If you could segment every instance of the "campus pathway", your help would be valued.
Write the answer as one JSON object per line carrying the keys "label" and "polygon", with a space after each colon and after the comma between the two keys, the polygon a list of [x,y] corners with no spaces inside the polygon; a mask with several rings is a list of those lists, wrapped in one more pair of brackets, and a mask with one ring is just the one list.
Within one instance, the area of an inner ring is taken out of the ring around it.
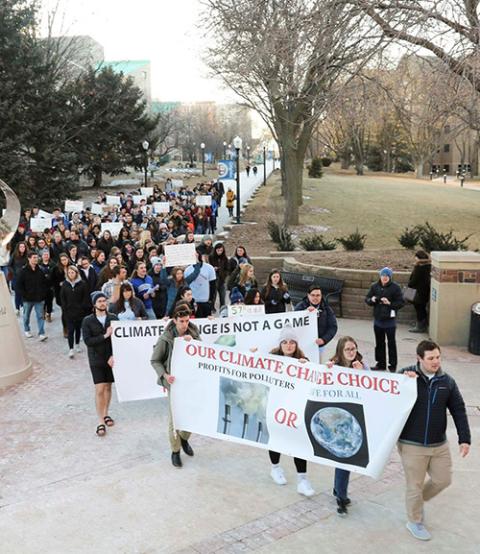
{"label": "campus pathway", "polygon": [[[263,182],[263,164],[257,164],[258,171],[256,177],[251,170],[249,178],[243,170],[240,175],[240,194],[241,208],[243,207],[246,201],[250,198],[252,194]],[[230,223],[231,219],[228,214],[228,210],[225,206],[226,202],[226,196],[224,196],[222,200],[222,205],[219,210],[219,215],[217,221],[217,233],[222,231],[225,225]],[[222,179],[225,189],[225,194],[229,186],[236,194],[236,181],[232,180],[226,180]],[[274,162],[271,160],[267,160],[266,171],[267,179],[273,171]],[[279,162],[276,162],[276,167],[279,168]],[[234,217],[236,214],[236,205],[234,211]]]}
{"label": "campus pathway", "polygon": [[[309,463],[309,475],[318,494],[309,500],[296,494],[293,461],[285,456],[282,463],[290,483],[280,488],[270,480],[268,456],[263,450],[198,436],[191,438],[196,457],[184,460],[184,469],[178,470],[171,466],[167,435],[166,399],[119,404],[114,400],[111,412],[117,423],[104,438],[96,438],[93,387],[84,351],[73,360],[68,360],[66,342],[61,336],[58,309],[48,327],[50,338],[43,344],[32,338],[26,343],[34,364],[34,373],[25,383],[6,389],[0,397],[1,454],[0,459],[0,552],[7,554],[130,554],[238,552],[299,553],[367,552],[372,553],[479,553],[480,473],[479,437],[480,425],[480,360],[462,349],[444,348],[444,365],[456,378],[466,399],[473,433],[473,450],[465,461],[458,456],[453,423],[449,421],[449,434],[453,449],[454,483],[427,507],[426,522],[435,537],[429,544],[416,541],[406,532],[403,501],[404,485],[400,464],[396,452],[380,481],[353,474],[350,492],[353,502],[347,519],[337,517],[331,493],[333,470]],[[341,319],[340,333],[356,336],[367,360],[373,362],[372,323]],[[399,331],[400,363],[411,364],[417,338],[401,327]]]}

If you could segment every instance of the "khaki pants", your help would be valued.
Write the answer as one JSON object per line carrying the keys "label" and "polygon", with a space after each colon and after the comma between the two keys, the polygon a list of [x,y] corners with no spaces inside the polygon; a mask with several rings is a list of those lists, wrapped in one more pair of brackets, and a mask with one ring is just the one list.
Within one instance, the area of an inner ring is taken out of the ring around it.
{"label": "khaki pants", "polygon": [[176,452],[180,451],[181,445],[181,439],[186,440],[190,439],[191,433],[184,431],[179,431],[174,428],[174,424],[172,412],[171,408],[171,404],[169,402],[169,428],[168,426],[169,438],[172,452]]}
{"label": "khaki pants", "polygon": [[[423,516],[423,502],[429,500],[451,484],[452,462],[448,443],[434,447],[428,447],[406,444],[398,442],[398,447],[406,479],[406,506],[408,518],[410,522],[421,523]],[[430,478],[425,484],[425,479],[427,472]]]}

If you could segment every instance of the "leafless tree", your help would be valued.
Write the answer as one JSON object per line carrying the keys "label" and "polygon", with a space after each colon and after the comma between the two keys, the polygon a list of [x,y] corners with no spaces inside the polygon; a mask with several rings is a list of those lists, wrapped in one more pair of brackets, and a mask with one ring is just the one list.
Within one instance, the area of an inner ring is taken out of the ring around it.
{"label": "leafless tree", "polygon": [[363,12],[346,4],[342,0],[213,0],[204,0],[205,16],[202,23],[207,30],[212,45],[207,47],[205,59],[211,70],[249,106],[258,112],[268,126],[280,149],[285,177],[284,188],[286,199],[285,223],[298,225],[298,208],[302,201],[303,165],[306,151],[315,123],[324,111],[332,88],[340,78],[347,79],[348,71],[365,63],[369,55],[378,45],[369,28],[368,19]]}

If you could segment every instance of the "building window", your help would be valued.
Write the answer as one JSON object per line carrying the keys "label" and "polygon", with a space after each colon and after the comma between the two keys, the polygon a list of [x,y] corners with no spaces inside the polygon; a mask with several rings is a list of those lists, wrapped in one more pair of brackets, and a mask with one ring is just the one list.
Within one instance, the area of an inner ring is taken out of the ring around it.
{"label": "building window", "polygon": [[450,144],[444,144],[444,148],[443,149],[444,153],[449,153],[450,151]]}

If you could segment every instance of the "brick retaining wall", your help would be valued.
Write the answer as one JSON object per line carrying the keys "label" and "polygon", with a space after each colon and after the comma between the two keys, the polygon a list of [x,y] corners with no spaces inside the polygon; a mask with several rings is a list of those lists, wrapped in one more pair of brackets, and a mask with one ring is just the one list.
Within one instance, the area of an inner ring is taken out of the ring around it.
{"label": "brick retaining wall", "polygon": [[[372,319],[372,308],[365,304],[364,298],[368,291],[371,284],[378,279],[378,271],[318,266],[299,262],[289,253],[275,253],[267,257],[255,257],[251,259],[255,267],[255,272],[260,285],[264,283],[271,269],[275,267],[288,271],[334,278],[344,281],[344,286],[342,296],[343,316],[347,318],[360,319]],[[412,305],[408,304],[398,312],[398,322],[403,323],[411,323],[415,321],[415,312]],[[407,284],[410,272],[394,272],[394,280],[402,287]]]}

